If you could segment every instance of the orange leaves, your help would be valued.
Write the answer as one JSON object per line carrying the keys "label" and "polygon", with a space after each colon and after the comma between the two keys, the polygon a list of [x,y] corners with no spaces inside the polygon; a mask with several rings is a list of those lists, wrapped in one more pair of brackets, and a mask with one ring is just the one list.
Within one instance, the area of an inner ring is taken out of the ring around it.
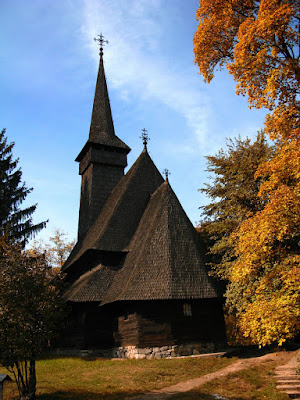
{"label": "orange leaves", "polygon": [[299,41],[299,34],[294,21],[295,11],[292,5],[288,2],[282,2],[266,0],[261,0],[259,9],[256,15],[246,19],[240,24],[238,31],[237,43],[234,49],[234,62],[228,65],[229,72],[233,75],[239,86],[237,92],[249,95],[249,103],[257,108],[266,107],[270,109],[276,106],[276,102],[283,103],[295,101],[296,93],[300,88],[294,86],[299,84],[299,64],[296,56],[294,50]]}
{"label": "orange leaves", "polygon": [[293,104],[284,104],[278,105],[272,114],[268,114],[266,118],[265,125],[265,130],[269,137],[273,140],[287,141],[292,140],[298,141],[299,146],[300,134],[300,104],[298,101]]}
{"label": "orange leaves", "polygon": [[237,83],[237,93],[248,96],[250,106],[258,108],[266,107],[270,110],[265,121],[265,131],[272,140],[276,141],[276,153],[272,159],[260,166],[255,176],[263,183],[260,188],[259,195],[265,202],[264,208],[246,220],[231,234],[230,243],[234,246],[237,259],[228,272],[230,283],[227,290],[227,303],[238,311],[244,333],[263,345],[276,341],[281,345],[288,337],[292,337],[300,326],[300,287],[299,283],[300,261],[300,120],[300,4],[298,0],[259,0],[255,1],[229,0],[202,0],[197,15],[200,23],[194,39],[195,61],[207,82],[212,78],[214,69],[225,64]]}
{"label": "orange leaves", "polygon": [[221,66],[232,59],[233,53],[233,49],[237,32],[237,25],[234,21],[235,14],[232,9],[229,2],[225,2],[222,0],[203,0],[196,14],[196,18],[200,23],[200,24],[194,38],[194,44],[195,62],[199,65],[200,73],[204,76],[204,80],[208,82],[213,78],[213,72],[218,63]]}
{"label": "orange leaves", "polygon": [[212,78],[214,69],[218,66],[226,65],[229,71],[234,77],[238,85],[237,90],[238,94],[247,94],[251,105],[258,108],[265,107],[271,109],[276,106],[277,102],[281,103],[294,102],[299,92],[300,73],[298,56],[299,34],[298,26],[299,6],[298,1],[292,0],[279,2],[275,0],[247,1],[240,1],[202,0],[196,16],[200,23],[194,38],[194,45],[195,61],[198,65],[201,73],[208,83]]}
{"label": "orange leaves", "polygon": [[[274,158],[261,166],[256,175],[269,174],[270,178],[261,185],[260,196],[268,196],[269,200],[262,211],[242,223],[239,227],[231,236],[231,240],[235,245],[237,259],[230,272],[229,279],[235,286],[252,288],[255,281],[254,292],[251,300],[247,297],[246,305],[242,307],[240,314],[242,328],[247,336],[263,345],[269,344],[275,341],[280,345],[288,338],[293,337],[300,328],[300,256],[299,252],[300,228],[300,152],[299,141],[293,140],[283,144],[278,148]],[[234,299],[238,303],[243,303],[246,299]],[[248,296],[244,292],[241,296]]]}

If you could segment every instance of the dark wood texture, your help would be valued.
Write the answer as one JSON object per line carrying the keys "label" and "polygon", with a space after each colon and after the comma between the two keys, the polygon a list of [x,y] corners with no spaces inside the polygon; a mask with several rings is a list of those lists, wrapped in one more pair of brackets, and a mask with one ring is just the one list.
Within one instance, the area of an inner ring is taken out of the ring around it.
{"label": "dark wood texture", "polygon": [[117,330],[114,334],[116,345],[124,346],[133,345],[140,347],[159,347],[167,345],[171,345],[195,342],[226,342],[222,305],[217,299],[207,299],[205,300],[191,300],[192,316],[185,316],[183,312],[183,301],[160,301],[138,302],[130,302],[122,304],[123,310],[123,315],[118,316],[118,323]]}

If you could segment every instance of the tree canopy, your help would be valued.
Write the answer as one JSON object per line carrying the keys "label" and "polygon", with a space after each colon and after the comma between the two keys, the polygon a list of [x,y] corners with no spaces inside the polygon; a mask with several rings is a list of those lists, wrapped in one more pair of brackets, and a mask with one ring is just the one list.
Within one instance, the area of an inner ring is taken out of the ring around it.
{"label": "tree canopy", "polygon": [[30,250],[32,255],[43,254],[47,261],[49,265],[50,265],[57,270],[60,270],[73,248],[75,244],[75,240],[70,241],[67,239],[68,235],[61,230],[56,228],[53,232],[53,236],[49,237],[49,243],[46,243],[42,240],[36,241],[35,240]]}
{"label": "tree canopy", "polygon": [[273,111],[266,119],[266,133],[273,139],[282,139],[299,138],[299,99],[300,67],[299,62],[300,40],[299,22],[300,18],[300,6],[298,0],[201,0],[196,16],[200,23],[194,38],[194,46],[195,60],[205,81],[209,82],[214,77],[214,70],[225,65],[237,82],[237,93],[248,96],[249,104],[258,108],[265,107]]}
{"label": "tree canopy", "polygon": [[0,134],[0,237],[6,235],[11,239],[15,239],[24,243],[35,234],[46,226],[46,221],[36,224],[33,223],[32,216],[37,206],[37,204],[22,209],[21,205],[27,196],[34,189],[26,187],[25,183],[21,182],[22,172],[20,168],[18,168],[18,159],[13,159],[12,150],[15,144],[13,143],[8,144],[5,134],[5,129],[3,129]]}
{"label": "tree canopy", "polygon": [[249,138],[244,139],[238,138],[227,140],[227,148],[219,150],[215,156],[206,156],[207,162],[207,170],[210,174],[210,183],[206,184],[200,191],[206,194],[210,201],[207,205],[201,207],[202,211],[202,217],[199,228],[201,234],[205,237],[208,242],[211,264],[216,275],[224,279],[228,279],[228,268],[230,269],[235,259],[234,247],[229,242],[230,234],[238,228],[241,223],[250,215],[262,210],[267,200],[257,196],[262,182],[267,178],[265,176],[255,180],[255,173],[259,165],[270,159],[274,149],[268,144],[263,132],[258,132],[256,139],[252,144]]}
{"label": "tree canopy", "polygon": [[216,68],[225,66],[237,82],[237,94],[248,95],[249,105],[258,108],[265,107],[270,111],[265,120],[265,132],[275,143],[275,150],[273,158],[259,166],[255,176],[258,180],[267,175],[268,179],[260,185],[259,197],[269,199],[263,209],[244,221],[231,236],[230,241],[235,249],[236,260],[229,274],[230,285],[227,295],[227,301],[237,308],[244,333],[260,344],[265,345],[275,341],[281,345],[287,338],[293,337],[300,328],[300,289],[299,285],[300,265],[299,233],[300,229],[300,112],[299,94],[300,72],[299,52],[300,48],[300,3],[296,0],[201,0],[197,15],[199,26],[194,38],[195,60],[207,83],[212,79]]}
{"label": "tree canopy", "polygon": [[42,255],[33,257],[23,250],[18,243],[4,243],[0,260],[0,363],[10,371],[15,377],[21,399],[31,400],[35,398],[36,384],[35,361],[40,352],[47,346],[49,341],[56,335],[63,321],[63,302],[60,296],[60,291],[62,287],[62,277],[58,274],[53,274],[52,268],[48,264]]}

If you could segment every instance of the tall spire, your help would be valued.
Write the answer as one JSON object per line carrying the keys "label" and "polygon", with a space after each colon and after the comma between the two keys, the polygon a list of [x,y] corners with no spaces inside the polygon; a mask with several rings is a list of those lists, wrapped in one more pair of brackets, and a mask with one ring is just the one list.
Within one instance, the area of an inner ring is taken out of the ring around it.
{"label": "tall spire", "polygon": [[114,127],[111,110],[107,86],[103,60],[103,45],[108,42],[101,33],[98,37],[93,39],[98,42],[100,46],[100,57],[98,73],[95,91],[90,128],[88,141],[87,142],[75,160],[80,162],[91,146],[107,146],[121,152],[129,153],[130,149],[126,144],[115,135]]}
{"label": "tall spire", "polygon": [[127,155],[130,149],[125,143],[116,136],[113,123],[103,62],[103,44],[108,43],[101,34],[95,39],[100,45],[100,60],[94,99],[91,122],[88,140],[75,160],[79,162],[79,173],[82,177],[78,235],[78,239],[83,238],[95,221],[111,192],[124,174],[124,169],[127,165]]}
{"label": "tall spire", "polygon": [[96,37],[94,40],[99,42],[100,46],[100,58],[98,74],[95,92],[89,137],[90,141],[98,143],[102,138],[103,134],[107,134],[108,136],[113,138],[115,134],[111,111],[107,86],[104,68],[103,59],[103,47],[104,43],[109,41],[105,41],[101,32],[98,39]]}

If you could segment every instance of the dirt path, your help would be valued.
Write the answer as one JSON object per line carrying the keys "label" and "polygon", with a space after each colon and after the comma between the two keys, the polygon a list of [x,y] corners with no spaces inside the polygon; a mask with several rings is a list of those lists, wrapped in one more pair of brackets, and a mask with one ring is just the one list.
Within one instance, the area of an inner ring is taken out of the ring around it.
{"label": "dirt path", "polygon": [[161,400],[166,399],[175,394],[186,392],[202,385],[216,378],[222,377],[235,372],[255,366],[262,363],[275,360],[280,361],[284,364],[290,360],[297,352],[291,352],[289,353],[273,353],[258,357],[241,359],[238,360],[232,364],[218,371],[211,373],[205,375],[198,378],[194,378],[174,385],[157,390],[152,391],[148,393],[128,398],[125,400]]}

